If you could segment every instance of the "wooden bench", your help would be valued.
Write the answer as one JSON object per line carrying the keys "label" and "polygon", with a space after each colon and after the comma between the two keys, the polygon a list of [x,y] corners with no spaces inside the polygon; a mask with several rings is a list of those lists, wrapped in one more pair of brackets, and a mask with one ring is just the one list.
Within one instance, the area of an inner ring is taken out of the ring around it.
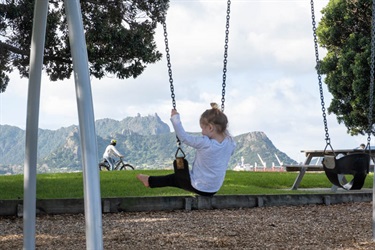
{"label": "wooden bench", "polygon": [[284,165],[286,171],[288,172],[292,172],[301,171],[302,168],[305,168],[307,172],[308,171],[324,171],[323,166],[321,165]]}

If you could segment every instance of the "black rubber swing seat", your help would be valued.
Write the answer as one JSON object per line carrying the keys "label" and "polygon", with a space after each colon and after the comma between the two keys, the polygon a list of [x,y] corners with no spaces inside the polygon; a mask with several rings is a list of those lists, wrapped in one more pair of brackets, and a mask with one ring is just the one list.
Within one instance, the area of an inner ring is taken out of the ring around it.
{"label": "black rubber swing seat", "polygon": [[[370,156],[365,153],[355,153],[346,155],[341,158],[337,159],[333,156],[329,155],[324,157],[322,164],[326,175],[332,184],[343,188],[347,190],[360,190],[363,186],[367,175],[369,171],[370,160]],[[341,177],[344,175],[353,175],[353,179],[348,183],[345,178]]]}

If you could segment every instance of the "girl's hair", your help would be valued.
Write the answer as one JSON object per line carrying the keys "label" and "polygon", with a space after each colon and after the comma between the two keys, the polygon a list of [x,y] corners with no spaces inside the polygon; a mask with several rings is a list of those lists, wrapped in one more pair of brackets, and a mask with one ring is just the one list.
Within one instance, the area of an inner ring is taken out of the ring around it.
{"label": "girl's hair", "polygon": [[221,111],[216,103],[210,103],[210,104],[212,108],[207,110],[203,112],[200,118],[200,123],[203,124],[210,124],[214,125],[218,133],[225,133],[227,129],[228,120],[226,115]]}

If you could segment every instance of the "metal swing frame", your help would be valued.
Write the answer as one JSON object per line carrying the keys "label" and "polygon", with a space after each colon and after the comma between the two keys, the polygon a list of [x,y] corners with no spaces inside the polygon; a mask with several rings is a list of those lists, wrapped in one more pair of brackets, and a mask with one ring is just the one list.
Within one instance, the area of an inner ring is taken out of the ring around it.
{"label": "metal swing frame", "polygon": [[[80,139],[82,151],[82,156],[84,192],[84,206],[86,226],[86,245],[87,249],[92,249],[99,250],[103,249],[102,226],[99,169],[91,167],[97,164],[97,148],[90,79],[89,77],[88,60],[82,17],[80,2],[77,0],[64,0],[66,15],[69,31],[69,38],[73,64],[77,103],[80,132]],[[39,109],[41,82],[48,10],[49,0],[36,0],[34,6],[34,13],[30,53],[30,65],[27,108],[24,175],[23,228],[24,235],[23,244],[23,249],[27,250],[31,250],[35,249],[36,241],[36,179],[37,173],[36,168],[37,162]]]}

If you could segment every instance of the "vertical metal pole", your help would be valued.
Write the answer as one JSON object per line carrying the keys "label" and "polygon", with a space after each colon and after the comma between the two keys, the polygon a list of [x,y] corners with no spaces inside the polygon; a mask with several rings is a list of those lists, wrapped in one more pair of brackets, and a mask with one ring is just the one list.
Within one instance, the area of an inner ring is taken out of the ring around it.
{"label": "vertical metal pole", "polygon": [[36,0],[34,8],[34,18],[32,34],[30,58],[29,86],[28,93],[27,110],[25,151],[24,174],[24,209],[23,216],[24,224],[23,228],[24,238],[24,249],[35,249],[35,233],[36,211],[36,171],[37,157],[38,135],[39,108],[40,98],[41,75],[42,70],[45,40],[46,26],[48,10],[48,0]]}
{"label": "vertical metal pole", "polygon": [[[374,79],[375,49],[375,0],[373,0],[372,3],[372,8],[371,29],[371,43],[370,74],[370,85],[369,106],[370,104],[369,119],[368,141],[369,153],[371,157],[371,148],[370,144],[371,136],[373,125],[373,116],[374,92],[373,94],[374,88]],[[375,240],[375,177],[373,180],[373,198],[372,202],[373,206],[372,230],[372,238],[374,242]],[[374,171],[375,173],[375,168]]]}
{"label": "vertical metal pole", "polygon": [[82,17],[80,4],[78,0],[64,0],[66,10],[69,32],[69,37],[73,63],[77,102],[79,119],[80,137],[82,152],[83,171],[84,183],[84,198],[86,226],[86,245],[87,249],[93,249],[98,250],[103,249],[102,232],[102,216],[100,192],[99,170],[97,166],[98,162],[97,155],[97,145],[94,118],[93,106],[88,64],[88,58],[86,44],[83,27]]}

